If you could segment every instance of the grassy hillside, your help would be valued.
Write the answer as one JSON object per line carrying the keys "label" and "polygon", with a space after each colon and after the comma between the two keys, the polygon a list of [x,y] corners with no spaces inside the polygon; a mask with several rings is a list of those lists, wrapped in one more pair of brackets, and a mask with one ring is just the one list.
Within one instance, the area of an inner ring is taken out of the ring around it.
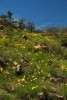
{"label": "grassy hillside", "polygon": [[[19,29],[7,28],[3,29],[5,30],[0,30],[0,100],[67,100],[67,31],[58,31],[55,33],[52,32],[52,34],[48,32],[46,35],[46,32],[40,34],[38,33],[30,33],[25,31],[17,30]],[[20,70],[18,73],[18,66],[22,68]]]}

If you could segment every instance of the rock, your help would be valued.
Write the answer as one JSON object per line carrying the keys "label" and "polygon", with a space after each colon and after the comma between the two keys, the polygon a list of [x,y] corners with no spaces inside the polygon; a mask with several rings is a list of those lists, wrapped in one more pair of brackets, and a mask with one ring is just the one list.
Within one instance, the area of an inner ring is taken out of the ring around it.
{"label": "rock", "polygon": [[37,44],[39,45],[34,45],[34,50],[36,51],[40,50],[44,51],[48,51],[48,47],[45,45]]}
{"label": "rock", "polygon": [[66,100],[64,97],[58,94],[54,93],[50,93],[50,95],[53,99],[51,100]]}
{"label": "rock", "polygon": [[66,76],[62,76],[61,79],[62,84],[63,82],[67,83],[67,77]]}
{"label": "rock", "polygon": [[2,30],[6,28],[2,25],[0,25],[0,30]]}
{"label": "rock", "polygon": [[21,75],[22,73],[22,69],[20,65],[21,64],[17,65],[16,69],[16,73],[17,75]]}
{"label": "rock", "polygon": [[49,79],[54,83],[58,83],[56,82],[61,83],[66,83],[67,81],[67,77],[62,76],[62,77],[57,78],[53,77]]}
{"label": "rock", "polygon": [[[49,96],[47,91],[45,90],[44,89],[42,93],[42,90],[40,93],[39,91],[37,95],[39,99],[37,100],[49,100]],[[50,98],[50,100],[51,100],[51,99]]]}
{"label": "rock", "polygon": [[15,60],[13,63],[14,66],[17,66],[18,64]]}
{"label": "rock", "polygon": [[57,100],[64,100],[64,97],[59,95],[57,95]]}
{"label": "rock", "polygon": [[38,95],[39,100],[45,100],[44,93],[42,92],[38,92],[37,97]]}
{"label": "rock", "polygon": [[28,39],[26,35],[23,35],[22,37],[27,40]]}
{"label": "rock", "polygon": [[29,62],[29,61],[26,57],[22,57],[22,59],[20,61],[21,66],[23,64],[28,64]]}
{"label": "rock", "polygon": [[57,92],[56,88],[52,87],[51,89],[51,93],[57,93]]}

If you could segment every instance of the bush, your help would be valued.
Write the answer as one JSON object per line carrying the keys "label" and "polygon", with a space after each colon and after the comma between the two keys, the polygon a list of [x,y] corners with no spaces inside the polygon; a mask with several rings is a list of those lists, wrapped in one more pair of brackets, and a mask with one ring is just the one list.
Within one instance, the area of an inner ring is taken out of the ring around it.
{"label": "bush", "polygon": [[0,100],[17,100],[12,96],[14,95],[4,94],[0,94]]}
{"label": "bush", "polygon": [[60,46],[55,44],[52,44],[51,46],[50,44],[49,51],[55,55],[62,55],[62,50]]}
{"label": "bush", "polygon": [[61,39],[61,45],[65,47],[67,47],[67,38],[65,37]]}
{"label": "bush", "polygon": [[13,28],[7,28],[6,31],[6,35],[11,39],[14,34]]}

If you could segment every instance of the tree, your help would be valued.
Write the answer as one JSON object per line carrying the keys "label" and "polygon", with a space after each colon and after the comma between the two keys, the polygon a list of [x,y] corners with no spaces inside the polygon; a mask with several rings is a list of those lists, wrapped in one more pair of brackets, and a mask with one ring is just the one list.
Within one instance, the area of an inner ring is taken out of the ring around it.
{"label": "tree", "polygon": [[12,17],[13,13],[10,11],[8,11],[6,15],[7,17],[8,26],[12,27],[15,26],[13,22],[14,20]]}
{"label": "tree", "polygon": [[6,26],[7,26],[7,16],[5,14],[1,14],[3,15],[0,15],[0,24]]}
{"label": "tree", "polygon": [[27,30],[31,31],[29,32],[34,32],[35,30],[35,24],[32,22],[28,22],[27,25]]}
{"label": "tree", "polygon": [[23,29],[21,30],[25,29],[26,25],[25,24],[25,19],[21,18],[20,20],[19,18],[18,24],[18,28]]}
{"label": "tree", "polygon": [[10,11],[8,11],[7,13],[7,17],[11,22],[12,18],[13,13]]}
{"label": "tree", "polygon": [[6,19],[8,17],[4,14],[3,14],[1,15],[0,16],[1,19]]}

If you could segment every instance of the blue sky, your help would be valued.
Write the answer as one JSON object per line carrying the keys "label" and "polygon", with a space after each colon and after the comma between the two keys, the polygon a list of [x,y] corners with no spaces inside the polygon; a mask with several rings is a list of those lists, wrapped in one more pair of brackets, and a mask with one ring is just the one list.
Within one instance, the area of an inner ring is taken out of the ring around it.
{"label": "blue sky", "polygon": [[13,17],[17,19],[19,18],[23,18],[22,17],[26,19],[27,21],[31,21],[35,22],[38,27],[45,27],[50,25],[54,25],[67,26],[67,0],[0,0],[0,15],[1,13],[5,13],[9,10],[11,10],[13,13]]}

